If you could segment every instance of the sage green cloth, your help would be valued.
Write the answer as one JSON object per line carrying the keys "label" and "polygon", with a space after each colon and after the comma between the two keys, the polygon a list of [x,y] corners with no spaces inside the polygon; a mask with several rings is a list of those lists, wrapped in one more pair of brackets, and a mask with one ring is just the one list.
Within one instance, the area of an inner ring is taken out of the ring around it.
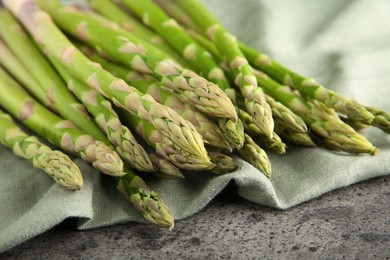
{"label": "sage green cloth", "polygon": [[[390,18],[388,14],[390,3],[386,0],[369,1],[363,0],[330,0],[326,1],[300,0],[285,1],[281,0],[209,0],[204,2],[238,38],[252,46],[265,51],[282,63],[305,75],[314,76],[317,80],[349,97],[354,98],[366,104],[390,110],[388,99],[390,95]],[[302,148],[289,144],[287,155],[281,156],[268,152],[273,168],[273,177],[270,181],[250,165],[238,159],[239,169],[233,173],[218,177],[206,175],[187,174],[185,180],[162,181],[152,178],[145,179],[151,187],[162,194],[177,219],[185,218],[199,211],[230,182],[234,181],[239,195],[253,202],[281,209],[286,209],[337,188],[390,173],[390,137],[377,129],[370,128],[362,132],[372,143],[380,148],[380,153],[376,156],[354,156],[336,153],[320,148]],[[0,145],[0,252],[8,249],[51,228],[68,217],[79,217],[78,228],[83,229],[96,228],[131,221],[144,221],[132,207],[116,190],[110,178],[103,176],[79,160],[75,160],[82,170],[86,185],[80,192],[69,192],[59,187],[41,171],[35,169],[27,162],[15,156],[7,149]]]}

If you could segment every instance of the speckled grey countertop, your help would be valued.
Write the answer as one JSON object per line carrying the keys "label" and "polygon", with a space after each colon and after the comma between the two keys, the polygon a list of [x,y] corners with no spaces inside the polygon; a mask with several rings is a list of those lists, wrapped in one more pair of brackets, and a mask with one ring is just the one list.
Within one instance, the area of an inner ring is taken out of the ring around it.
{"label": "speckled grey countertop", "polygon": [[205,209],[191,217],[177,221],[175,229],[171,232],[143,224],[131,223],[93,230],[76,231],[74,220],[68,220],[55,228],[0,255],[0,259],[126,259],[130,258],[189,259],[221,258],[228,259],[247,258],[286,259],[390,259],[390,177],[386,176],[337,190],[286,211],[275,210],[248,202],[236,196],[232,185],[211,202]]}

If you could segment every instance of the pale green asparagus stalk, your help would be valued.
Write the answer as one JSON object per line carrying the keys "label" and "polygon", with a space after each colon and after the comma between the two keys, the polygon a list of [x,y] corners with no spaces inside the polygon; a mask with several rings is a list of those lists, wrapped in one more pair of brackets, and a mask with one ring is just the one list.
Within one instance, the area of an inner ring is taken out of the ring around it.
{"label": "pale green asparagus stalk", "polygon": [[69,121],[64,120],[48,110],[33,99],[14,81],[0,68],[0,101],[1,106],[6,109],[22,123],[29,128],[45,138],[55,145],[60,147],[66,151],[77,155],[86,162],[91,164],[98,170],[103,173],[114,176],[118,189],[147,220],[157,225],[172,228],[174,224],[173,218],[166,205],[157,193],[149,189],[140,177],[136,175],[127,167],[123,163],[118,154],[103,143],[94,139],[80,130]]}
{"label": "pale green asparagus stalk", "polygon": [[120,122],[119,117],[113,109],[110,101],[109,101],[95,90],[86,85],[78,80],[73,78],[56,60],[49,57],[52,63],[60,75],[62,76],[68,87],[83,104],[90,113],[95,119],[101,129],[105,133],[119,155],[134,169],[145,172],[151,172],[156,171],[149,156],[141,145],[137,141],[130,130]]}
{"label": "pale green asparagus stalk", "polygon": [[325,146],[329,148],[350,153],[369,153],[374,155],[379,151],[367,139],[341,120],[334,110],[315,100],[307,101],[298,96],[287,86],[283,86],[279,84],[260,71],[255,70],[256,76],[262,79],[259,83],[266,92],[276,100],[282,103],[303,119],[313,132],[322,138],[322,143],[327,145]]}
{"label": "pale green asparagus stalk", "polygon": [[224,27],[202,4],[199,0],[177,0],[173,1],[188,14],[194,23],[201,31],[205,35],[214,43],[222,57],[226,61],[234,76],[234,82],[239,88],[245,99],[245,105],[247,110],[254,118],[256,124],[266,136],[272,137],[274,125],[271,109],[267,103],[263,90],[257,85],[257,79],[254,75],[252,69],[244,55],[240,49],[236,37],[229,33]]}
{"label": "pale green asparagus stalk", "polygon": [[[165,103],[166,98],[170,97],[169,99],[171,104],[176,103],[175,109],[183,118],[193,123],[196,129],[203,137],[205,142],[212,146],[231,151],[233,147],[235,149],[242,147],[244,140],[243,126],[241,120],[221,119],[216,120],[218,124],[219,128],[217,127],[201,113],[194,109],[190,104],[183,102],[180,98],[180,94],[176,96],[175,94],[170,92],[159,82],[157,82],[155,78],[132,71],[119,65],[110,62],[91,52],[91,50],[84,47],[83,51],[87,52],[90,58],[96,62],[100,63],[103,67],[118,77],[123,79],[131,84],[135,84],[134,81],[140,81],[145,80],[150,81],[154,81],[155,85],[159,87],[159,92],[152,92],[156,94],[158,93],[163,94],[164,98],[157,98],[149,92],[143,92],[150,94],[159,102],[169,107],[171,105]],[[138,88],[140,87],[136,86],[134,87]]]}
{"label": "pale green asparagus stalk", "polygon": [[232,157],[229,156],[222,153],[216,152],[209,152],[209,155],[212,161],[215,165],[215,166],[211,171],[213,174],[220,175],[233,172],[234,171],[239,167]]}
{"label": "pale green asparagus stalk", "polygon": [[159,103],[172,108],[182,116],[186,120],[192,123],[196,129],[202,136],[205,143],[211,146],[231,152],[231,148],[224,135],[216,125],[204,115],[188,104],[179,99],[176,94],[168,92],[157,80],[150,76],[146,76],[135,71],[132,71],[120,65],[107,61],[99,56],[92,50],[84,46],[81,49],[88,57],[102,65],[104,69],[108,70],[114,75],[123,79],[143,93],[150,95]]}
{"label": "pale green asparagus stalk", "polygon": [[76,164],[65,154],[59,151],[53,150],[46,145],[42,143],[34,136],[29,135],[16,125],[10,116],[0,109],[0,142],[12,150],[14,154],[31,162],[34,167],[41,169],[49,175],[57,183],[61,186],[70,190],[80,190],[83,186],[83,179],[80,171]]}
{"label": "pale green asparagus stalk", "polygon": [[109,19],[117,23],[130,32],[135,35],[144,40],[149,42],[166,53],[176,61],[180,63],[184,67],[191,68],[191,65],[187,62],[173,49],[168,45],[162,37],[145,26],[138,20],[127,13],[111,0],[88,0],[91,7],[97,12]]}
{"label": "pale green asparagus stalk", "polygon": [[50,109],[56,110],[54,105],[44,92],[40,86],[36,81],[29,73],[26,67],[18,60],[5,43],[0,36],[0,64],[2,67],[22,84],[27,87],[32,88],[28,91],[31,93],[46,106],[52,108]]}
{"label": "pale green asparagus stalk", "polygon": [[[275,123],[275,129],[276,131],[276,125],[278,125],[278,131],[275,132],[283,133],[283,135],[292,134],[297,137],[302,137],[293,139],[301,142],[300,143],[301,144],[312,146],[314,144],[310,139],[307,126],[302,119],[288,108],[279,102],[275,101],[273,98],[266,94],[265,95],[266,99],[271,108],[272,112],[273,119]],[[221,56],[213,43],[199,34],[194,31],[189,31],[192,37],[198,41],[203,46],[209,50],[218,62],[223,63]],[[237,104],[240,108],[245,109],[244,97],[236,92],[229,91],[229,96],[233,101],[233,103]],[[246,113],[244,116],[242,112],[240,114],[245,117],[245,120],[249,120],[249,115]],[[268,142],[272,143],[271,140],[277,141],[278,138],[275,139],[271,138],[267,138]],[[252,117],[250,124],[254,123]],[[262,131],[257,128],[256,129],[257,132]],[[227,71],[228,74],[231,74],[231,71]],[[281,131],[281,126],[285,130]],[[292,138],[287,138],[290,140]],[[241,120],[244,120],[242,117]],[[293,133],[297,133],[296,135]]]}
{"label": "pale green asparagus stalk", "polygon": [[[114,104],[127,110],[139,119],[145,120],[151,124],[155,130],[153,133],[153,142],[161,144],[163,141],[166,145],[157,147],[159,154],[165,158],[174,162],[176,166],[190,166],[191,170],[195,168],[205,170],[213,166],[208,157],[201,137],[190,123],[181,118],[175,111],[159,104],[149,95],[144,95],[140,92],[101,68],[87,58],[73,45],[55,25],[48,14],[39,8],[34,1],[28,0],[21,0],[16,2],[8,1],[4,3],[20,20],[26,27],[35,39],[45,51],[57,59],[74,77],[87,84],[114,102]],[[26,8],[32,12],[23,13]]]}
{"label": "pale green asparagus stalk", "polygon": [[192,71],[183,68],[178,64],[171,60],[163,60],[150,53],[153,46],[148,45],[142,40],[122,29],[118,27],[114,28],[111,21],[102,22],[103,18],[97,19],[95,14],[92,16],[85,12],[78,10],[70,9],[61,5],[58,1],[44,1],[38,0],[39,4],[47,11],[51,14],[56,23],[65,31],[97,49],[102,51],[115,60],[135,70],[143,73],[152,75],[162,82],[168,88],[177,93],[181,93],[187,102],[191,102],[194,106],[202,112],[212,116],[237,120],[237,114],[231,102],[222,90],[212,83],[201,77]]}
{"label": "pale green asparagus stalk", "polygon": [[179,169],[170,162],[167,160],[156,154],[151,154],[149,155],[154,164],[157,169],[158,170],[154,173],[158,178],[165,179],[170,179],[185,178],[184,176]]}
{"label": "pale green asparagus stalk", "polygon": [[349,119],[369,124],[373,121],[374,117],[365,107],[356,101],[351,99],[347,99],[340,94],[326,88],[313,79],[302,76],[292,71],[273,60],[267,55],[249,47],[241,43],[240,48],[250,63],[255,67],[263,71],[276,80],[281,83],[297,89],[303,97],[308,97],[322,102],[334,109],[338,112],[348,117]]}
{"label": "pale green asparagus stalk", "polygon": [[311,147],[316,147],[316,145],[310,136],[310,132],[308,133],[303,133],[292,131],[291,128],[286,128],[284,124],[280,124],[280,122],[276,121],[275,122],[275,132],[282,138],[289,141],[299,145]]}
{"label": "pale green asparagus stalk", "polygon": [[[52,104],[63,118],[70,120],[77,126],[96,139],[105,142],[109,141],[94,122],[89,116],[84,106],[77,101],[77,100],[68,90],[61,79],[29,37],[21,26],[11,13],[0,7],[0,34],[3,38],[9,47],[21,63],[27,68],[29,73],[38,83]],[[33,81],[26,82],[29,90],[33,92],[35,86]],[[34,94],[39,97],[42,91],[38,91]],[[40,101],[45,104],[45,99]]]}
{"label": "pale green asparagus stalk", "polygon": [[263,173],[269,178],[271,177],[271,164],[268,157],[266,153],[260,146],[255,143],[251,137],[247,134],[245,134],[245,142],[244,147],[237,151],[240,154],[241,158],[245,160],[251,164]]}
{"label": "pale green asparagus stalk", "polygon": [[159,82],[151,80],[133,80],[128,82],[143,93],[151,95],[156,101],[164,105],[173,109],[177,112],[186,120],[192,123],[196,129],[202,136],[205,143],[213,147],[225,150],[231,152],[230,146],[220,129],[211,121],[201,113],[191,107],[190,105],[183,102],[174,94],[168,92],[163,89]]}
{"label": "pale green asparagus stalk", "polygon": [[103,173],[114,176],[120,176],[124,175],[123,168],[123,163],[118,155],[103,143],[94,139],[77,128],[74,124],[69,121],[64,120],[49,111],[39,103],[32,98],[9,76],[0,67],[0,105],[25,125],[57,146],[72,154],[76,154],[81,157],[84,161],[91,164],[96,168]]}
{"label": "pale green asparagus stalk", "polygon": [[[141,17],[148,18],[143,20],[145,24],[151,27],[161,35],[176,51],[182,55],[184,59],[192,65],[196,70],[198,72],[203,75],[209,80],[217,84],[220,88],[226,92],[231,88],[222,70],[206,50],[202,47],[187,34],[185,30],[178,25],[175,21],[169,17],[155,4],[149,0],[134,1],[122,1]],[[219,119],[218,122],[219,127],[226,133],[226,137],[233,148],[239,149],[243,144],[244,139],[243,135],[242,122],[240,122],[236,119],[233,120]],[[185,96],[181,95],[181,99],[185,98]],[[263,129],[261,125],[259,129]]]}

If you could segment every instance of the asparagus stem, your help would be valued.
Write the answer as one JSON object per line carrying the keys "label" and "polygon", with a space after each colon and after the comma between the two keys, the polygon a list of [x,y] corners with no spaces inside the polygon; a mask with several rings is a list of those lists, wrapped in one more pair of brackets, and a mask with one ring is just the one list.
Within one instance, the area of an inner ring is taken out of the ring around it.
{"label": "asparagus stem", "polygon": [[39,141],[35,136],[31,136],[26,133],[16,125],[10,116],[0,109],[0,141],[14,152],[14,154],[31,162],[34,167],[41,169],[49,175],[56,183],[65,188],[71,190],[78,190],[82,188],[83,184],[83,179],[80,171],[76,164],[66,155],[59,151],[53,150]]}
{"label": "asparagus stem", "polygon": [[245,134],[245,143],[243,147],[238,152],[242,158],[254,166],[263,173],[269,178],[271,177],[271,164],[268,157],[266,153],[260,146],[255,143],[251,137],[247,134]]}
{"label": "asparagus stem", "polygon": [[[202,47],[187,34],[184,29],[179,26],[175,21],[169,17],[155,4],[151,0],[129,1],[124,0],[124,3],[137,13],[139,17],[150,17],[143,22],[151,27],[161,35],[178,52],[182,54],[184,59],[189,62],[200,74],[205,75],[207,79],[214,83],[226,92],[231,88],[223,72],[207,51]],[[242,147],[244,141],[242,123],[235,119],[232,121],[224,119],[219,119],[218,124],[225,134],[226,137],[232,147],[238,149]]]}
{"label": "asparagus stem", "polygon": [[88,0],[91,7],[96,11],[107,18],[117,23],[127,30],[133,34],[146,41],[152,44],[163,51],[183,66],[187,68],[191,68],[191,65],[187,62],[173,49],[166,43],[162,37],[145,26],[140,22],[136,19],[129,15],[111,0]]}
{"label": "asparagus stem", "polygon": [[55,145],[60,147],[66,151],[77,155],[86,162],[91,164],[97,169],[103,173],[113,176],[116,180],[118,189],[149,222],[172,229],[174,224],[173,218],[166,205],[158,194],[147,187],[145,183],[128,168],[123,163],[118,154],[112,150],[103,143],[94,139],[77,128],[70,121],[66,121],[60,118],[45,108],[33,99],[2,70],[0,68],[0,100],[0,104],[29,128],[45,138]]}
{"label": "asparagus stem", "polygon": [[194,109],[189,105],[180,100],[176,95],[168,92],[164,90],[163,86],[156,81],[150,80],[147,81],[143,80],[133,80],[128,82],[143,93],[151,95],[152,97],[160,103],[168,107],[170,107],[180,114],[184,119],[192,123],[196,129],[202,136],[205,143],[211,146],[231,152],[231,149],[228,143],[220,129],[211,121],[201,113]]}
{"label": "asparagus stem", "polygon": [[274,125],[272,117],[272,112],[266,101],[263,90],[257,85],[257,80],[253,73],[252,69],[244,55],[240,49],[236,38],[225,29],[221,23],[205,8],[199,0],[177,0],[173,1],[188,14],[196,26],[201,30],[203,34],[208,36],[210,40],[214,43],[222,57],[228,64],[234,76],[234,82],[239,88],[245,99],[245,104],[248,112],[254,117],[254,121],[256,124],[266,136],[272,137]]}
{"label": "asparagus stem", "polygon": [[51,109],[55,110],[55,108],[40,86],[36,81],[29,73],[22,63],[18,60],[5,43],[0,37],[0,65],[5,69],[15,78],[28,89],[27,90],[37,98],[40,102],[46,106],[51,108]]}
{"label": "asparagus stem", "polygon": [[2,95],[0,95],[0,105],[10,113],[28,127],[54,144],[60,147],[66,151],[80,156],[84,161],[91,164],[101,172],[113,176],[120,176],[124,175],[123,168],[123,163],[119,156],[103,143],[94,139],[77,128],[74,124],[69,121],[65,121],[48,110],[32,98],[11,78],[7,75],[5,71],[0,68],[0,88]]}
{"label": "asparagus stem", "polygon": [[150,157],[156,166],[157,170],[155,173],[156,176],[163,179],[171,179],[182,178],[184,179],[185,177],[177,167],[167,160],[155,154],[149,154]]}
{"label": "asparagus stem", "polygon": [[[103,142],[107,142],[108,140],[95,123],[89,117],[88,113],[83,105],[79,103],[75,97],[69,92],[61,79],[25,32],[21,26],[11,13],[3,8],[0,8],[0,34],[18,59],[28,70],[31,76],[37,81],[49,100],[51,100],[52,104],[63,118],[70,120],[78,127],[94,137],[94,138]],[[30,91],[34,91],[34,81],[26,82]],[[42,91],[34,92],[38,97]],[[17,72],[23,73],[22,70]],[[18,75],[18,78],[23,77]]]}
{"label": "asparagus stem", "polygon": [[313,99],[321,101],[341,114],[346,115],[349,119],[369,124],[373,121],[374,117],[365,107],[354,100],[344,98],[343,96],[335,92],[324,87],[311,78],[307,78],[292,71],[273,60],[267,55],[251,48],[241,43],[240,44],[240,48],[245,56],[254,67],[263,71],[282,84],[284,84],[297,89],[303,97],[309,97]]}
{"label": "asparagus stem", "polygon": [[[196,131],[193,126],[182,118],[173,110],[159,104],[149,95],[144,95],[134,88],[125,83],[123,80],[116,78],[111,74],[92,62],[79,51],[63,34],[55,25],[48,14],[40,9],[34,2],[26,2],[22,1],[16,4],[9,2],[4,2],[12,11],[25,24],[27,28],[37,41],[46,51],[60,62],[74,77],[87,84],[112,101],[117,106],[124,108],[136,117],[145,120],[151,124],[156,131],[153,136],[153,141],[161,141],[170,142],[171,146],[159,147],[160,155],[165,155],[167,159],[171,158],[178,165],[190,165],[204,169],[212,167],[210,160],[207,155],[201,136]],[[32,12],[21,15],[25,8],[32,8]]]}
{"label": "asparagus stem", "polygon": [[107,25],[108,22],[102,22],[103,18],[97,19],[97,18],[79,10],[75,10],[64,7],[57,1],[39,1],[40,5],[52,15],[58,25],[65,31],[97,49],[102,51],[119,62],[137,71],[154,76],[173,91],[181,94],[185,97],[187,102],[191,102],[198,110],[211,116],[224,118],[237,119],[237,115],[232,104],[223,91],[214,84],[206,80],[190,70],[183,69],[176,63],[171,60],[164,60],[157,57],[150,52],[153,48],[145,44],[145,42],[124,30]]}
{"label": "asparagus stem", "polygon": [[326,147],[336,150],[352,153],[369,153],[374,155],[379,151],[368,140],[342,121],[334,110],[315,100],[307,101],[298,96],[287,86],[283,86],[276,82],[260,71],[255,71],[256,76],[262,79],[259,83],[269,95],[286,106],[303,119],[306,124],[319,136],[323,139],[321,144],[326,144]]}
{"label": "asparagus stem", "polygon": [[52,63],[58,72],[68,84],[67,86],[84,105],[86,108],[94,117],[99,126],[114,146],[118,154],[134,169],[145,172],[151,172],[156,171],[149,156],[141,145],[136,140],[131,131],[121,123],[119,117],[113,109],[110,102],[96,91],[87,86],[78,80],[73,78],[56,60],[49,57]]}

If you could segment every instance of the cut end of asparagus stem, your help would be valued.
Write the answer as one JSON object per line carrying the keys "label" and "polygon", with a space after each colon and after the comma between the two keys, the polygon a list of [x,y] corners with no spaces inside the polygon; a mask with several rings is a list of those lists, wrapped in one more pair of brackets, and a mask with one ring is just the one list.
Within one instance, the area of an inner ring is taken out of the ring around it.
{"label": "cut end of asparagus stem", "polygon": [[222,131],[228,143],[230,148],[230,152],[234,149],[241,149],[244,144],[244,127],[242,122],[240,119],[236,120],[226,119],[219,119],[218,122],[219,127]]}
{"label": "cut end of asparagus stem", "polygon": [[48,174],[60,185],[65,188],[69,190],[80,190],[83,186],[83,180],[82,175],[78,167],[68,156],[61,152],[57,151],[50,151],[42,154],[34,159],[33,164],[37,167],[42,169]]}
{"label": "cut end of asparagus stem", "polygon": [[156,176],[163,179],[175,179],[180,178],[184,179],[185,177],[181,172],[180,170],[167,160],[161,157],[154,154],[150,154],[149,156],[153,162],[156,166],[157,170],[155,173]]}
{"label": "cut end of asparagus stem", "polygon": [[117,186],[118,189],[133,205],[144,217],[148,221],[158,226],[167,228],[170,230],[172,230],[174,226],[174,219],[167,206],[159,194],[155,192],[150,190],[146,185],[142,179],[134,175],[128,174],[118,179]]}
{"label": "cut end of asparagus stem", "polygon": [[244,145],[238,152],[242,158],[254,166],[264,174],[267,178],[271,178],[271,174],[272,172],[271,168],[271,164],[267,155],[265,151],[258,146],[249,135],[245,134],[245,143]]}
{"label": "cut end of asparagus stem", "polygon": [[209,152],[209,155],[213,163],[216,165],[211,171],[213,174],[220,175],[228,173],[235,171],[238,167],[237,163],[235,162],[233,158],[222,153],[214,152]]}

